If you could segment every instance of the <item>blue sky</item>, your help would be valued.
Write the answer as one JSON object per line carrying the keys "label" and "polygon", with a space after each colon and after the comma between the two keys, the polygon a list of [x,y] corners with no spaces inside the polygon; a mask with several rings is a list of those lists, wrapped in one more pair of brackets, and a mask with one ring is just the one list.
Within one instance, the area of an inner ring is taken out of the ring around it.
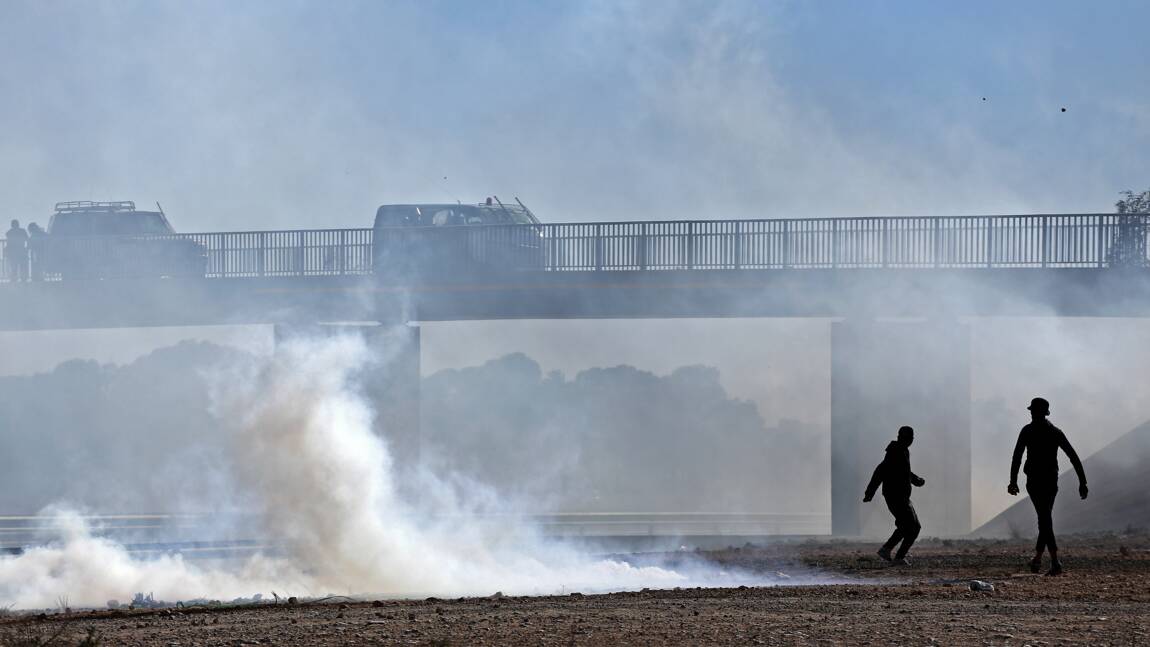
{"label": "blue sky", "polygon": [[366,226],[379,203],[520,196],[546,220],[1109,211],[1120,189],[1150,187],[1150,45],[1143,34],[1150,5],[1133,2],[606,2],[128,2],[8,2],[0,5],[0,124],[0,187],[7,216],[30,219],[65,199],[160,200],[179,229]]}

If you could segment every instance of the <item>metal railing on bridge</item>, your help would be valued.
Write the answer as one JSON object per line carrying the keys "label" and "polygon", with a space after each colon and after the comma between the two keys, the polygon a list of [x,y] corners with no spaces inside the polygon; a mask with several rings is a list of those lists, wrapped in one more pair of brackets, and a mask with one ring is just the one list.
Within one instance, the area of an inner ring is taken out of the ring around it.
{"label": "metal railing on bridge", "polygon": [[364,275],[372,273],[372,229],[340,229],[225,232],[147,236],[47,237],[33,243],[18,258],[4,245],[3,279],[7,281],[15,280],[18,274],[24,279],[49,281],[91,279],[173,277],[229,278],[311,276]]}
{"label": "metal railing on bridge", "polygon": [[861,268],[1042,268],[1147,266],[1147,215],[1077,214],[1049,215],[666,221],[464,226],[404,228],[227,232],[158,236],[41,238],[26,250],[3,249],[3,281],[23,279],[62,280],[190,276],[210,278],[287,277],[402,274],[401,269],[437,274],[465,271],[604,271]]}

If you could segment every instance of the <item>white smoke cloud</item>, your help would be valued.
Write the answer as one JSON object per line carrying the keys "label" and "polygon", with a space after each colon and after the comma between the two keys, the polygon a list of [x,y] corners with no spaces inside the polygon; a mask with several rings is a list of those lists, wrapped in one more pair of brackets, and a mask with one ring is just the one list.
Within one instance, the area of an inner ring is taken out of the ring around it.
{"label": "white smoke cloud", "polygon": [[283,560],[256,555],[228,569],[204,568],[177,555],[167,555],[152,559],[135,558],[121,544],[95,536],[86,521],[75,511],[57,509],[52,514],[59,531],[56,542],[29,548],[19,556],[0,558],[0,601],[17,609],[49,608],[66,599],[72,606],[102,606],[109,600],[126,601],[138,592],[154,592],[157,599],[187,599],[204,596],[226,599],[249,595],[256,591],[287,590],[307,590],[310,581],[297,570],[289,568]]}
{"label": "white smoke cloud", "polygon": [[658,567],[634,567],[621,562],[591,558],[572,549],[543,541],[509,515],[497,523],[479,523],[470,513],[489,504],[480,496],[461,495],[447,480],[425,475],[420,483],[427,495],[418,505],[401,498],[386,443],[372,432],[372,410],[356,393],[350,377],[365,366],[369,356],[362,342],[353,336],[334,339],[286,342],[273,358],[231,373],[219,390],[219,408],[234,424],[237,497],[251,503],[264,536],[282,545],[282,554],[256,556],[227,565],[190,562],[177,555],[145,560],[130,555],[123,546],[94,535],[76,512],[55,512],[62,530],[55,542],[0,561],[0,601],[22,608],[49,607],[65,596],[73,605],[102,605],[108,599],[128,600],[136,592],[154,593],[157,599],[230,598],[274,591],[313,595],[330,592],[384,595],[480,595],[500,591],[523,594],[553,593],[563,590],[607,590],[684,584],[686,575]]}

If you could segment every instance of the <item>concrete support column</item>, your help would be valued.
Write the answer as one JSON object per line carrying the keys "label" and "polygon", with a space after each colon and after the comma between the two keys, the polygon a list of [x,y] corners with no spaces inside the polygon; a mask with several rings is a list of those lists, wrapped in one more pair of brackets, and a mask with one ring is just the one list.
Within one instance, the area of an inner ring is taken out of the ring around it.
{"label": "concrete support column", "polygon": [[295,338],[313,338],[346,334],[353,334],[361,337],[376,360],[368,364],[359,379],[365,396],[375,411],[374,431],[386,440],[394,464],[400,468],[413,465],[418,461],[420,449],[421,401],[421,360],[420,331],[418,327],[404,324],[304,324],[278,324],[274,327],[276,344]]}
{"label": "concrete support column", "polygon": [[893,522],[879,493],[871,504],[862,504],[865,487],[876,465],[882,460],[887,444],[896,437],[899,426],[908,425],[915,429],[915,441],[911,448],[911,469],[926,480],[926,487],[914,489],[912,497],[923,527],[922,536],[955,536],[971,531],[970,337],[968,326],[959,323],[934,321],[912,322],[847,321],[832,324],[832,442],[832,534],[843,536],[879,536],[889,534]]}

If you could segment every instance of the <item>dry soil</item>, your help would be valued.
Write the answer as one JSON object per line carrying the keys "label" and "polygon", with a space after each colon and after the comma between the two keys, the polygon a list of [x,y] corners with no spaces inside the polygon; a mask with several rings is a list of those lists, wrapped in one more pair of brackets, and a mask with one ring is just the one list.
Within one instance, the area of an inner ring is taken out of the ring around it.
{"label": "dry soil", "polygon": [[[787,542],[696,554],[628,556],[635,561],[703,559],[756,572],[780,586],[659,590],[594,595],[575,593],[542,597],[494,597],[397,601],[346,600],[269,604],[10,615],[0,621],[0,643],[75,645],[90,637],[105,645],[748,645],[1150,645],[1150,534],[1135,533],[1115,536],[1065,538],[1061,541],[1067,573],[1060,577],[1032,576],[1025,567],[1030,548],[1029,541],[927,541],[917,548],[911,568],[890,568],[873,556],[875,545],[826,541]],[[785,585],[809,577],[832,579],[844,584]],[[971,591],[970,581],[976,579],[994,584],[994,592]]]}

